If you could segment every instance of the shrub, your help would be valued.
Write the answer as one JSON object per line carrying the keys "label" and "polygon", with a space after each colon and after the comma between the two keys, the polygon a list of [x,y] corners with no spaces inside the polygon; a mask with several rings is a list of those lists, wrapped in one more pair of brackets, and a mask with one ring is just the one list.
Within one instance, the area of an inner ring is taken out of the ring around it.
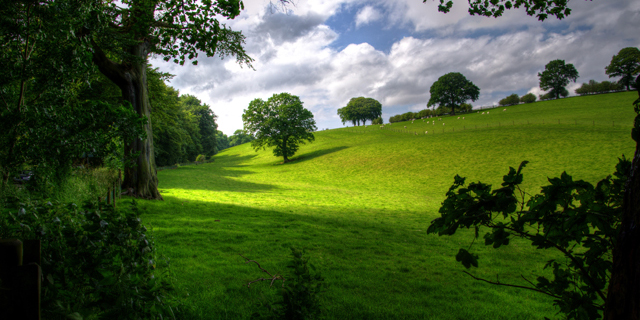
{"label": "shrub", "polygon": [[173,318],[176,301],[167,294],[172,290],[166,271],[160,278],[156,269],[158,263],[153,239],[147,232],[146,227],[142,225],[134,201],[129,210],[117,210],[110,206],[101,207],[96,203],[87,202],[80,207],[73,203],[67,203],[34,201],[29,203],[22,203],[15,209],[0,215],[0,238],[41,239],[42,286],[41,305],[43,318],[49,319],[84,318],[108,318],[128,319]]}
{"label": "shrub", "polygon": [[[282,319],[293,320],[316,319],[321,312],[321,307],[319,296],[323,291],[324,285],[324,280],[319,272],[312,272],[316,268],[309,262],[309,258],[304,256],[306,251],[301,251],[295,248],[291,248],[292,261],[286,267],[291,269],[291,273],[284,278],[276,274],[273,278],[265,279],[260,279],[253,281],[271,280],[271,284],[278,280],[282,281],[282,286],[279,290],[279,298],[277,301],[264,304],[264,309],[253,314],[251,318],[258,319]],[[258,265],[261,269],[271,275],[270,273],[263,269]],[[256,262],[248,260],[247,262]]]}
{"label": "shrub", "polygon": [[206,156],[202,154],[201,154],[197,156],[195,160],[197,162],[202,162],[206,160]]}
{"label": "shrub", "polygon": [[372,119],[372,124],[375,125],[380,125],[384,123],[382,118],[381,116],[377,118],[373,120]]}
{"label": "shrub", "polygon": [[532,103],[536,101],[536,96],[532,93],[527,93],[520,98],[520,102],[525,103]]}

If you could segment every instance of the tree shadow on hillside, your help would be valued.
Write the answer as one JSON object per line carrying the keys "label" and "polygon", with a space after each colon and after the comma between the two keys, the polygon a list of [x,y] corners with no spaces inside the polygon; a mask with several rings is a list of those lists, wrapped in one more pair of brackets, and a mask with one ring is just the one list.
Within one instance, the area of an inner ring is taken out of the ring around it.
{"label": "tree shadow on hillside", "polygon": [[220,154],[215,156],[215,162],[219,165],[225,167],[245,167],[248,165],[241,164],[247,162],[258,156],[255,154],[251,154],[242,156],[234,154],[226,155],[228,154]]}
{"label": "tree shadow on hillside", "polygon": [[302,154],[296,157],[292,158],[292,163],[308,161],[325,155],[343,150],[349,147],[345,146],[339,146],[341,147],[336,147],[327,149],[323,149],[314,151],[308,153]]}

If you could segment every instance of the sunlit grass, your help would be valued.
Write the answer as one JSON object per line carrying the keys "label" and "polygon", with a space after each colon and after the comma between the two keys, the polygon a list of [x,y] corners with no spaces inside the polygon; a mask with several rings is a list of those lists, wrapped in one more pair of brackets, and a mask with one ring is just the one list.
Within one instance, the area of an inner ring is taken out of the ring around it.
{"label": "sunlit grass", "polygon": [[[246,288],[247,281],[263,276],[254,265],[246,264],[239,254],[261,262],[268,270],[284,272],[291,246],[304,248],[330,285],[323,299],[327,319],[539,319],[556,313],[548,298],[537,293],[490,285],[475,281],[461,272],[465,269],[454,258],[459,248],[470,246],[472,233],[461,232],[451,237],[428,236],[426,232],[456,174],[497,185],[510,166],[516,167],[523,160],[531,161],[524,172],[527,192],[537,193],[548,177],[554,177],[565,171],[579,179],[595,182],[610,174],[621,154],[631,156],[634,148],[630,135],[633,92],[573,98],[495,109],[488,114],[466,114],[464,120],[448,116],[434,125],[419,120],[412,123],[397,123],[382,129],[377,126],[338,129],[318,132],[314,143],[303,146],[291,163],[284,164],[268,150],[256,152],[247,144],[225,150],[215,157],[214,163],[158,172],[164,202],[141,201],[144,222],[152,225],[161,252],[172,259],[173,271],[177,273],[179,294],[195,307],[193,318],[214,319],[246,319],[263,295],[274,292],[261,284]],[[474,247],[480,255],[480,268],[472,271],[479,276],[522,284],[521,274],[533,280],[550,255],[518,241],[498,250],[485,248],[479,240]],[[417,135],[389,130],[403,130],[406,124],[407,131],[422,132],[436,126],[441,132]]]}

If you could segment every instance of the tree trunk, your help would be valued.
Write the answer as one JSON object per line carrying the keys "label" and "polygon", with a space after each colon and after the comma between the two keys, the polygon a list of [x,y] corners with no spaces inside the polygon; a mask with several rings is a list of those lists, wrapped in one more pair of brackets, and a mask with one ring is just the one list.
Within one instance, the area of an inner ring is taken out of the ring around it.
{"label": "tree trunk", "polygon": [[[636,142],[636,149],[633,160],[630,175],[625,188],[623,204],[623,213],[620,231],[613,252],[613,263],[604,314],[604,320],[625,319],[632,320],[640,319],[640,113],[635,118],[632,136]],[[640,75],[636,80],[639,98],[636,102],[636,112],[640,111]]]}
{"label": "tree trunk", "polygon": [[285,163],[289,162],[289,160],[287,156],[287,152],[286,145],[288,138],[287,136],[284,140],[283,138],[282,146],[282,150],[283,158],[284,158],[283,163]]}
{"label": "tree trunk", "polygon": [[94,52],[93,59],[101,72],[121,89],[123,99],[129,102],[138,115],[148,119],[147,123],[144,128],[147,136],[145,140],[136,139],[125,146],[125,155],[130,156],[139,153],[134,163],[125,163],[124,178],[122,186],[130,195],[147,199],[163,199],[157,188],[158,184],[153,143],[153,136],[150,115],[150,105],[148,95],[146,73],[147,65],[148,43],[142,42],[130,47],[128,53],[138,58],[118,64],[108,59],[104,53],[97,45],[93,43]]}

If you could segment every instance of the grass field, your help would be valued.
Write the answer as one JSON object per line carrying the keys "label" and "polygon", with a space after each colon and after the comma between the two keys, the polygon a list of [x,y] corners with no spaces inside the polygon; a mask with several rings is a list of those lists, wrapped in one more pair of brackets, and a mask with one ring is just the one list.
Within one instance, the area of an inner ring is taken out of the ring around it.
{"label": "grass field", "polygon": [[[260,262],[267,270],[284,272],[291,246],[305,249],[330,286],[322,299],[325,319],[539,319],[556,313],[549,299],[537,293],[480,283],[463,274],[464,267],[454,260],[458,249],[470,245],[472,234],[464,231],[448,238],[425,234],[430,221],[434,219],[455,174],[497,185],[510,166],[517,167],[522,160],[531,161],[524,172],[527,192],[537,193],[548,177],[558,176],[564,171],[579,179],[595,182],[613,172],[617,158],[624,154],[630,157],[635,149],[629,134],[634,115],[631,103],[635,98],[635,92],[570,98],[489,110],[490,114],[464,114],[465,120],[447,116],[433,124],[420,121],[393,124],[382,129],[378,126],[337,129],[317,132],[315,142],[302,146],[291,163],[284,164],[268,150],[256,152],[247,144],[222,151],[213,163],[159,172],[160,188],[165,201],[140,201],[144,223],[152,226],[160,252],[171,259],[172,270],[176,273],[178,294],[193,308],[187,316],[199,319],[247,319],[259,301],[275,292],[265,284],[245,285],[248,281],[262,276],[255,265],[245,264],[240,254]],[[472,270],[475,275],[523,285],[521,274],[533,280],[551,254],[533,249],[525,243],[516,241],[497,250],[484,247],[481,241],[473,247],[480,255],[480,268]]]}

